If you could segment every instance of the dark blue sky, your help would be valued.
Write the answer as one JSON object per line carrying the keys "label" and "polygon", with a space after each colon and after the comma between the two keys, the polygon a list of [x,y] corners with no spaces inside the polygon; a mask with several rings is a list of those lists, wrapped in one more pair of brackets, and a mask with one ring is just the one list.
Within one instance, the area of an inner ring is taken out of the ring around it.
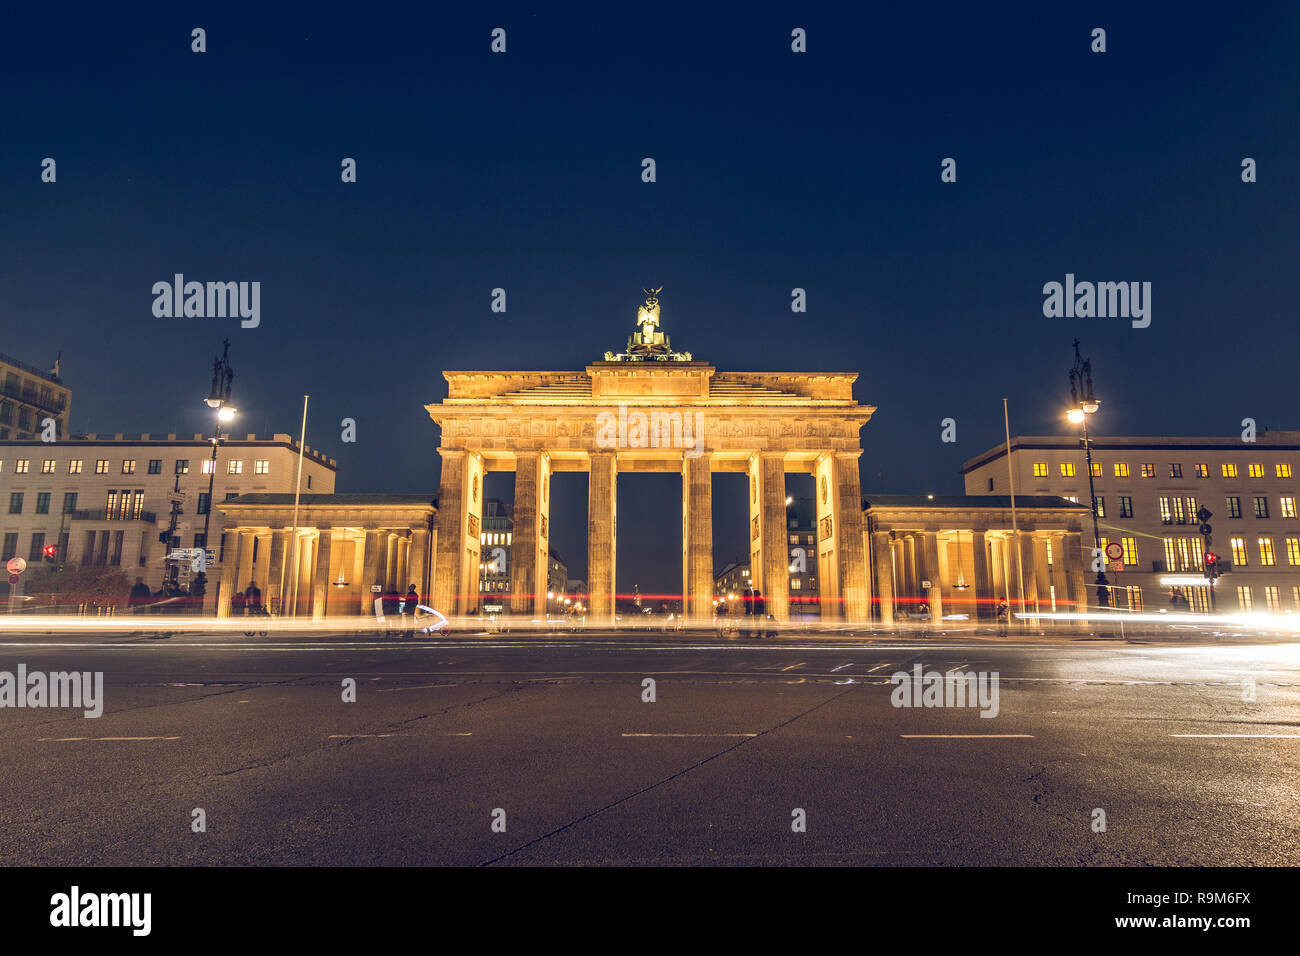
{"label": "dark blue sky", "polygon": [[[676,346],[728,370],[858,370],[857,398],[880,408],[863,433],[863,487],[956,493],[961,462],[1001,439],[1001,397],[1009,396],[1014,433],[1057,433],[1075,334],[1093,359],[1105,433],[1233,435],[1246,415],[1273,426],[1300,425],[1295,408],[1300,13],[1294,5],[1131,10],[1127,4],[982,9],[746,6],[720,13],[653,5],[554,14],[547,5],[418,11],[403,5],[319,5],[279,13],[182,3],[132,10],[11,9],[1,31],[0,350],[44,366],[61,350],[76,431],[202,431],[211,355],[230,336],[241,431],[297,431],[302,392],[313,393],[308,441],[339,458],[341,491],[419,492],[437,487],[436,430],[421,407],[444,396],[443,368],[580,368],[626,340],[644,284],[662,285],[663,321]],[[620,541],[620,584],[652,589],[677,583],[677,507],[671,481],[642,478],[619,486],[624,509],[668,535],[637,550]],[[154,318],[150,287],[179,271],[194,279],[261,281],[262,325],[243,331],[235,320]],[[1139,331],[1120,319],[1045,319],[1041,287],[1065,276],[1153,283],[1152,326]],[[576,486],[568,526],[555,540],[580,571],[584,491]],[[734,543],[720,512],[719,560],[743,548],[743,515]],[[339,182],[342,157],[358,159],[358,184]],[[489,54],[490,30],[508,30],[508,53]],[[790,53],[790,29],[807,29],[809,53]],[[790,288],[807,289],[809,312],[790,313]],[[941,418],[958,420],[958,443],[939,442]],[[341,418],[358,420],[358,443],[339,442]],[[492,288],[509,293],[505,317],[488,311]],[[957,159],[958,183],[940,183],[940,159]],[[190,53],[192,27],[207,29],[208,53]],[[58,183],[40,183],[40,160],[57,159]],[[1259,183],[1241,183],[1240,161],[1257,159]],[[1089,52],[1095,26],[1106,28],[1108,53]],[[640,181],[644,156],[658,161],[658,182]]]}

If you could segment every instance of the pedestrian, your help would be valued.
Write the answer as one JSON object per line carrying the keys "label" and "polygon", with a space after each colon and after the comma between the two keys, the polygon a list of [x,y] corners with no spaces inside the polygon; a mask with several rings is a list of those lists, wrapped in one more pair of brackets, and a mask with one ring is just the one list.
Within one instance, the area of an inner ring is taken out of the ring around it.
{"label": "pedestrian", "polygon": [[408,636],[414,636],[414,631],[415,619],[417,607],[419,603],[419,597],[415,583],[411,584],[405,597],[402,609],[402,616],[409,621],[406,632]]}
{"label": "pedestrian", "polygon": [[235,592],[232,598],[231,605],[233,616],[244,616],[246,612],[246,596],[245,592]]}
{"label": "pedestrian", "polygon": [[262,604],[262,594],[255,581],[251,581],[244,593],[246,612],[250,615],[259,615],[265,612]]}
{"label": "pedestrian", "polygon": [[399,613],[402,597],[395,585],[389,587],[382,595],[381,604],[383,616],[389,633],[393,633],[398,621]]}
{"label": "pedestrian", "polygon": [[135,585],[131,588],[129,596],[129,603],[134,614],[143,616],[147,611],[147,606],[151,598],[150,588],[144,582],[142,577],[137,576]]}

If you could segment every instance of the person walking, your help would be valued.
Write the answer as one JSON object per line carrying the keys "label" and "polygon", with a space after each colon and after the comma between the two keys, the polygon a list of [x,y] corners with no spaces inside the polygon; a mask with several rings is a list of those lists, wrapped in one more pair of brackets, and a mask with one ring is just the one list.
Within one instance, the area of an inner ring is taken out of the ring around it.
{"label": "person walking", "polygon": [[255,581],[251,581],[244,593],[246,612],[250,615],[259,615],[264,613],[264,609],[262,603],[262,594]]}
{"label": "person walking", "polygon": [[147,611],[147,606],[151,598],[150,588],[144,582],[142,577],[137,576],[136,581],[129,594],[129,603],[134,614],[143,616]]}
{"label": "person walking", "polygon": [[382,595],[382,611],[388,634],[392,635],[400,625],[398,619],[402,596],[395,585],[389,587]]}
{"label": "person walking", "polygon": [[415,584],[410,584],[402,608],[402,615],[407,625],[405,634],[409,637],[414,637],[416,612],[419,601],[419,596]]}

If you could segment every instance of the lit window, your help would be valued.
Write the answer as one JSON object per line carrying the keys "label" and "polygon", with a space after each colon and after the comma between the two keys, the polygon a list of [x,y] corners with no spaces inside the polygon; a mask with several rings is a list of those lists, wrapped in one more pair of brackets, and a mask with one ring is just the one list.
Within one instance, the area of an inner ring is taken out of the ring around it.
{"label": "lit window", "polygon": [[46,459],[42,461],[42,474],[52,474],[55,472],[56,462],[54,459]]}
{"label": "lit window", "polygon": [[1275,465],[1276,473],[1276,477],[1281,478],[1292,478],[1292,466],[1288,463],[1279,463]]}
{"label": "lit window", "polygon": [[1264,586],[1267,612],[1276,613],[1280,610],[1280,599],[1279,588],[1275,586]]}
{"label": "lit window", "polygon": [[1097,517],[1100,518],[1105,518],[1105,509],[1104,496],[1095,496],[1093,499],[1094,510]]}
{"label": "lit window", "polygon": [[1273,539],[1270,537],[1259,537],[1258,542],[1260,557],[1260,566],[1269,567],[1275,566],[1276,562]]}
{"label": "lit window", "polygon": [[1236,590],[1238,599],[1239,609],[1243,611],[1248,611],[1252,610],[1252,601],[1250,588],[1246,586],[1238,586]]}
{"label": "lit window", "polygon": [[122,474],[126,475],[133,474],[135,471],[136,461],[132,459],[122,460]]}
{"label": "lit window", "polygon": [[1100,463],[1094,462],[1091,466],[1091,473],[1093,477],[1102,477],[1103,473],[1103,467]]}
{"label": "lit window", "polygon": [[1290,536],[1285,539],[1285,543],[1288,559],[1288,563],[1293,566],[1300,566],[1300,537]]}
{"label": "lit window", "polygon": [[1166,496],[1160,496],[1158,500],[1162,524],[1168,525],[1173,523],[1173,518],[1170,506],[1170,499]]}
{"label": "lit window", "polygon": [[1296,501],[1294,497],[1289,496],[1280,498],[1280,509],[1281,517],[1286,518],[1296,518]]}
{"label": "lit window", "polygon": [[1243,537],[1232,537],[1230,541],[1233,565],[1239,567],[1247,565],[1247,558],[1246,549]]}
{"label": "lit window", "polygon": [[1075,464],[1067,462],[1062,462],[1060,465],[1060,469],[1061,477],[1072,478],[1076,476]]}
{"label": "lit window", "polygon": [[1119,517],[1124,518],[1133,518],[1132,500],[1131,496],[1125,496],[1121,495],[1119,498],[1120,512]]}
{"label": "lit window", "polygon": [[269,474],[269,460],[255,460],[255,475],[265,475]]}
{"label": "lit window", "polygon": [[83,460],[79,459],[74,460],[69,460],[68,465],[68,474],[82,474]]}
{"label": "lit window", "polygon": [[1114,466],[1114,476],[1119,477],[1126,478],[1130,476],[1130,471],[1128,463],[1116,463]]}
{"label": "lit window", "polygon": [[1155,467],[1153,463],[1144,463],[1140,465],[1141,473],[1141,477],[1146,478],[1151,478],[1155,477]]}
{"label": "lit window", "polygon": [[214,471],[214,463],[212,459],[204,459],[202,466],[202,474],[212,474]]}
{"label": "lit window", "polygon": [[1169,465],[1170,471],[1170,477],[1177,478],[1183,477],[1182,472],[1182,467],[1180,463],[1172,463]]}
{"label": "lit window", "polygon": [[228,464],[228,475],[238,475],[242,474],[242,460],[231,460]]}
{"label": "lit window", "polygon": [[800,590],[802,586],[801,578],[800,580],[798,577],[790,579],[790,590]]}
{"label": "lit window", "polygon": [[1264,467],[1262,463],[1248,463],[1248,476],[1251,478],[1262,478],[1264,474]]}
{"label": "lit window", "polygon": [[1033,462],[1033,473],[1034,477],[1047,477],[1049,473],[1048,463],[1044,462]]}
{"label": "lit window", "polygon": [[96,469],[95,473],[103,475],[108,473],[109,460],[105,459],[100,459],[96,461]]}
{"label": "lit window", "polygon": [[15,473],[20,474],[27,474],[29,470],[29,460],[25,459],[18,459],[16,462]]}
{"label": "lit window", "polygon": [[1197,478],[1208,478],[1209,472],[1208,464],[1203,463],[1199,463],[1194,466]]}
{"label": "lit window", "polygon": [[1178,552],[1175,539],[1171,537],[1165,537],[1163,540],[1165,555],[1166,569],[1172,571],[1181,569],[1178,559]]}
{"label": "lit window", "polygon": [[1269,518],[1269,512],[1267,498],[1263,496],[1253,496],[1255,518]]}
{"label": "lit window", "polygon": [[175,474],[180,475],[188,474],[190,465],[189,460],[175,460]]}
{"label": "lit window", "polygon": [[1229,518],[1242,518],[1240,503],[1240,498],[1235,496],[1227,496],[1226,502]]}
{"label": "lit window", "polygon": [[1078,504],[1078,495],[1068,495],[1063,497],[1064,499],[1072,502]]}
{"label": "lit window", "polygon": [[1123,550],[1123,561],[1126,566],[1136,566],[1138,563],[1138,555],[1136,537],[1121,537],[1121,543]]}
{"label": "lit window", "polygon": [[1236,463],[1224,463],[1222,466],[1222,477],[1227,478],[1236,478],[1238,475]]}

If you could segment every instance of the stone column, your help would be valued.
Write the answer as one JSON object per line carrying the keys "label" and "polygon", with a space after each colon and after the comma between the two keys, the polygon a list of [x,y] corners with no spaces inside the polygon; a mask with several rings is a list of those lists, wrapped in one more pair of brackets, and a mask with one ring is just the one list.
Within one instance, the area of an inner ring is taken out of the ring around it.
{"label": "stone column", "polygon": [[616,521],[617,460],[615,452],[592,452],[590,457],[588,521],[588,587],[590,618],[597,623],[612,623],[615,609]]}
{"label": "stone column", "polygon": [[[789,621],[789,580],[790,548],[788,542],[788,511],[786,503],[785,466],[783,454],[764,453],[759,456],[760,486],[759,503],[761,508],[760,537],[762,564],[761,591],[766,599],[767,609],[779,623]],[[818,580],[823,576],[818,568]]]}
{"label": "stone column", "polygon": [[312,593],[316,543],[315,537],[299,533],[297,546],[298,562],[295,570],[296,580],[294,610],[295,615],[305,615],[309,613]]}
{"label": "stone column", "polygon": [[872,556],[875,564],[876,582],[876,591],[879,596],[879,621],[885,625],[892,625],[894,619],[893,596],[893,549],[888,532],[878,531],[872,534]]}
{"label": "stone column", "polygon": [[943,601],[938,550],[938,537],[936,532],[925,532],[922,534],[925,574],[930,582],[930,587],[927,592],[927,600],[930,608],[931,622],[936,624],[941,621],[943,614]]}
{"label": "stone column", "polygon": [[217,608],[217,617],[230,617],[232,595],[238,586],[238,573],[241,556],[240,552],[243,541],[243,535],[237,528],[228,529],[229,541],[220,579]]}
{"label": "stone column", "polygon": [[904,537],[901,543],[903,554],[902,572],[903,592],[908,601],[908,611],[914,610],[914,599],[918,596],[920,587],[919,582],[921,578],[918,571],[918,551],[916,534],[908,532]]}
{"label": "stone column", "polygon": [[1037,584],[1038,575],[1036,567],[1036,555],[1033,543],[1033,535],[1029,532],[1019,532],[1019,542],[1018,542],[1020,566],[1017,570],[1023,577],[1025,607],[1026,611],[1033,611],[1037,610],[1038,597]]}
{"label": "stone column", "polygon": [[845,615],[850,621],[865,621],[869,616],[868,597],[868,573],[863,544],[863,510],[858,461],[861,451],[848,453],[840,452],[834,455],[837,496],[836,548],[838,557],[839,591],[844,601]]}
{"label": "stone column", "polygon": [[320,620],[328,614],[328,601],[331,577],[330,561],[331,563],[333,532],[328,528],[320,528],[316,545],[316,558],[312,594],[311,616],[313,620]]}
{"label": "stone column", "polygon": [[477,454],[464,451],[440,448],[442,467],[438,500],[437,525],[437,557],[433,589],[436,608],[447,614],[462,614],[477,606],[478,568],[480,549],[482,460]]}
{"label": "stone column", "polygon": [[380,532],[372,530],[365,531],[364,552],[360,582],[360,613],[364,616],[373,617],[373,600],[377,595],[371,591],[371,585],[383,583],[380,561],[383,544]]}
{"label": "stone column", "polygon": [[396,534],[391,531],[384,531],[385,543],[384,585],[386,590],[393,590],[397,585],[397,569],[398,539]]}
{"label": "stone column", "polygon": [[548,468],[548,456],[542,452],[521,452],[516,455],[516,465],[512,539],[510,555],[510,612],[530,616],[545,615],[547,586],[547,546],[541,530],[547,510],[540,498]]}
{"label": "stone column", "polygon": [[990,570],[990,564],[985,531],[974,531],[972,535],[973,575],[972,587],[974,603],[972,619],[978,622],[993,619],[996,602]]}
{"label": "stone column", "polygon": [[397,590],[404,596],[411,582],[408,574],[409,552],[409,530],[396,533],[396,569],[395,573]]}
{"label": "stone column", "polygon": [[1035,582],[1039,610],[1046,613],[1052,611],[1051,576],[1051,567],[1047,562],[1047,538],[1044,534],[1034,538],[1033,544],[1035,559]]}
{"label": "stone column", "polygon": [[683,551],[683,613],[691,622],[708,623],[711,618],[713,589],[711,476],[711,457],[707,453],[694,457],[684,456],[682,467]]}
{"label": "stone column", "polygon": [[1072,610],[1077,613],[1088,613],[1088,590],[1086,569],[1090,566],[1085,559],[1081,533],[1073,532],[1063,535],[1063,569],[1067,584],[1069,596],[1074,605]]}
{"label": "stone column", "polygon": [[257,536],[255,531],[247,530],[242,530],[239,532],[241,540],[239,551],[239,563],[237,572],[236,583],[240,590],[245,590],[253,578],[254,568],[253,558],[254,542]]}
{"label": "stone column", "polygon": [[1010,590],[1007,586],[1006,559],[1005,539],[999,535],[989,538],[991,554],[991,588],[994,607],[998,600],[1007,600],[1009,609],[1012,603],[1010,596]]}
{"label": "stone column", "polygon": [[271,534],[267,585],[264,589],[264,599],[268,610],[274,605],[281,608],[283,614],[284,599],[283,594],[284,586],[289,583],[285,574],[285,567],[289,530],[275,529]]}

